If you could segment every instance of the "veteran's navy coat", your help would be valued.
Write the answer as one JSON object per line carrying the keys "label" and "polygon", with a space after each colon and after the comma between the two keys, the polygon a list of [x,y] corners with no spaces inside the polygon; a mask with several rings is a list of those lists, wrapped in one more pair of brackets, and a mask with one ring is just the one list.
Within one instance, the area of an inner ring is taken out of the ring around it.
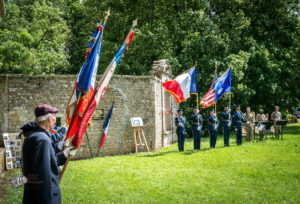
{"label": "veteran's navy coat", "polygon": [[24,187],[23,203],[33,204],[37,203],[50,204],[61,204],[61,194],[59,186],[59,178],[58,165],[62,165],[65,163],[66,159],[62,151],[56,155],[55,152],[54,147],[50,139],[50,135],[47,131],[40,127],[36,125],[28,126],[23,131],[25,138],[22,151],[22,170],[24,175],[28,180]]}

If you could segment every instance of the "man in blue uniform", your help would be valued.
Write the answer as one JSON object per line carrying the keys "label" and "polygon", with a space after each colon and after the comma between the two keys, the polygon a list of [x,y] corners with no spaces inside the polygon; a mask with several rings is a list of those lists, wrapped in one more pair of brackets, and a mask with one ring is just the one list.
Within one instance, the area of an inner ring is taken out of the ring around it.
{"label": "man in blue uniform", "polygon": [[26,204],[38,203],[49,204],[61,204],[61,194],[59,186],[59,180],[58,165],[63,165],[67,157],[75,155],[76,150],[70,150],[74,147],[70,147],[63,151],[55,154],[54,146],[50,138],[50,133],[56,122],[56,114],[59,110],[47,104],[37,106],[35,110],[36,121],[36,125],[29,126],[25,129],[23,131],[25,138],[22,151],[22,170],[24,175],[27,179],[27,182],[24,187],[23,203]]}
{"label": "man in blue uniform", "polygon": [[231,118],[230,111],[227,104],[226,106],[225,104],[224,109],[221,113],[222,119],[222,124],[224,132],[224,146],[227,147],[229,146],[230,128],[231,124]]}
{"label": "man in blue uniform", "polygon": [[236,108],[236,110],[233,115],[232,119],[235,127],[237,131],[236,134],[236,139],[237,145],[242,145],[242,123],[245,123],[246,122],[244,118],[243,114],[240,110],[240,105],[237,105]]}
{"label": "man in blue uniform", "polygon": [[194,141],[194,150],[200,150],[201,137],[202,123],[202,117],[200,113],[199,115],[199,111],[197,107],[194,107],[193,109],[193,113],[191,115],[191,119],[192,123],[191,127],[193,135]]}
{"label": "man in blue uniform", "polygon": [[178,110],[178,115],[175,119],[176,131],[178,138],[178,145],[179,151],[184,151],[184,143],[186,132],[186,119],[183,115],[183,110],[181,109]]}
{"label": "man in blue uniform", "polygon": [[210,146],[211,148],[215,148],[217,138],[217,134],[219,123],[219,122],[216,115],[213,108],[212,110],[211,108],[210,113],[210,114],[208,118],[208,127],[210,138]]}

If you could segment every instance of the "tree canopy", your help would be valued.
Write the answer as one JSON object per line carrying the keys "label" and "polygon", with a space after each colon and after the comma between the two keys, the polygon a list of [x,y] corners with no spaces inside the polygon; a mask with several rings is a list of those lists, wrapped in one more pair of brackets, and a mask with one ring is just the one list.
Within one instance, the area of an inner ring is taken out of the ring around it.
{"label": "tree canopy", "polygon": [[[134,75],[148,75],[151,71],[153,60],[166,59],[170,61],[174,76],[194,65],[198,66],[198,76],[199,96],[203,96],[208,89],[212,81],[215,65],[219,72],[223,72],[231,65],[233,69],[232,76],[232,95],[235,104],[250,105],[255,109],[262,108],[270,109],[274,105],[289,108],[299,105],[300,100],[299,33],[299,3],[295,0],[160,0],[103,0],[99,1],[89,0],[59,0],[50,1],[44,0],[35,0],[29,2],[25,0],[14,0],[5,2],[7,15],[0,21],[0,73],[21,73],[30,74],[53,73],[63,73],[77,74],[84,60],[84,55],[93,31],[97,22],[102,22],[106,9],[111,8],[111,15],[107,21],[103,38],[103,44],[99,67],[99,75],[103,72],[125,37],[134,19],[139,18],[135,38],[126,55],[121,61],[116,73]],[[219,103],[224,103],[228,100],[221,99]]]}

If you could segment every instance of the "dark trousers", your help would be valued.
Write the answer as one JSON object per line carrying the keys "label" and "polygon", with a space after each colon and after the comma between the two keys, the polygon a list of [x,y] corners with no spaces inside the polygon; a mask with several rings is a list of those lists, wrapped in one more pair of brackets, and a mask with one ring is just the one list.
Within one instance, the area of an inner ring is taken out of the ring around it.
{"label": "dark trousers", "polygon": [[236,139],[237,145],[242,145],[242,128],[238,128],[237,131],[236,135]]}
{"label": "dark trousers", "polygon": [[197,126],[193,127],[195,126],[192,126],[192,130],[194,141],[194,150],[200,150],[201,136],[201,130],[197,130]]}
{"label": "dark trousers", "polygon": [[184,151],[184,146],[185,134],[177,134],[178,136],[178,147],[179,151]]}
{"label": "dark trousers", "polygon": [[229,128],[227,124],[224,124],[224,146],[229,146],[230,131],[230,126]]}
{"label": "dark trousers", "polygon": [[210,146],[211,148],[215,148],[217,137],[217,130],[209,130],[210,136]]}

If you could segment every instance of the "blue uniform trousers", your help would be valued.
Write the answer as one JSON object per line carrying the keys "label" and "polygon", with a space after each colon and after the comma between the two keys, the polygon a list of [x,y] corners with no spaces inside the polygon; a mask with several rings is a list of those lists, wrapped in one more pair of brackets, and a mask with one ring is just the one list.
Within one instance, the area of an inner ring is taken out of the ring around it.
{"label": "blue uniform trousers", "polygon": [[184,151],[184,146],[185,134],[182,134],[181,133],[177,134],[178,136],[178,147],[179,151]]}
{"label": "blue uniform trousers", "polygon": [[236,139],[237,145],[242,145],[242,128],[237,128]]}
{"label": "blue uniform trousers", "polygon": [[200,150],[201,136],[201,130],[197,130],[198,125],[196,124],[197,125],[192,124],[192,130],[194,141],[194,150]]}
{"label": "blue uniform trousers", "polygon": [[215,148],[217,137],[217,130],[209,130],[210,136],[210,146],[211,148]]}
{"label": "blue uniform trousers", "polygon": [[223,127],[224,127],[224,146],[229,146],[230,131],[230,127],[228,127],[228,123],[225,123]]}

